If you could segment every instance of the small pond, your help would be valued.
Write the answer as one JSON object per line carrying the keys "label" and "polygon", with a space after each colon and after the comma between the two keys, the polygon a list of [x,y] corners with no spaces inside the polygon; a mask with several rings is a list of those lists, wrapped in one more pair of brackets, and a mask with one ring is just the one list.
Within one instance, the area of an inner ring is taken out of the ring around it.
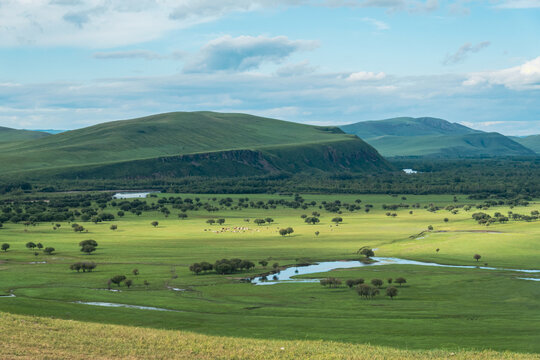
{"label": "small pond", "polygon": [[174,310],[161,308],[145,306],[131,305],[118,303],[100,302],[89,302],[77,301],[73,303],[80,304],[107,307],[119,308],[120,307],[134,309],[146,310],[161,311],[174,312],[178,312],[180,311]]}

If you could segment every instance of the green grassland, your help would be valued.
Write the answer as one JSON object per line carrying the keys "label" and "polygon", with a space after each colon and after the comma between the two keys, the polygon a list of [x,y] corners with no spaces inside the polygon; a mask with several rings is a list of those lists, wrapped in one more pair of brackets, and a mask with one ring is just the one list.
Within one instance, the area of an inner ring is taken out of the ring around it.
{"label": "green grassland", "polygon": [[308,341],[260,340],[241,338],[206,336],[182,331],[172,331],[44,318],[5,314],[1,314],[0,333],[4,334],[0,339],[3,359],[111,359],[285,359],[367,359],[374,360],[394,358],[405,359],[472,359],[476,360],[495,359],[539,359],[536,355],[488,351],[426,351],[404,350],[378,346],[362,345],[323,341]]}
{"label": "green grassland", "polygon": [[[352,203],[357,199],[374,206],[369,213],[342,211],[343,223],[336,227],[330,220],[337,215],[315,207],[304,210],[279,206],[275,209],[223,209],[210,213],[204,210],[187,212],[188,218],[180,221],[174,208],[168,218],[158,211],[146,212],[139,216],[130,213],[111,222],[82,223],[89,233],[74,233],[67,222],[55,231],[48,222],[31,227],[7,222],[0,230],[0,243],[10,243],[11,249],[0,253],[0,294],[16,296],[0,298],[0,311],[6,313],[150,328],[189,331],[207,335],[272,340],[268,342],[255,342],[252,351],[261,347],[267,349],[286,340],[294,340],[295,351],[307,351],[304,343],[295,340],[325,341],[319,345],[327,349],[338,346],[328,341],[418,350],[442,349],[446,351],[481,350],[509,351],[529,354],[540,352],[537,335],[540,330],[540,283],[518,278],[540,276],[509,271],[401,265],[370,266],[308,276],[315,278],[330,276],[344,280],[361,277],[367,280],[405,277],[407,282],[393,301],[384,296],[384,285],[380,295],[372,300],[363,300],[354,291],[344,286],[333,289],[314,283],[255,286],[240,279],[269,271],[259,265],[250,271],[228,275],[207,274],[193,275],[188,268],[191,263],[202,261],[213,262],[222,258],[241,258],[257,262],[264,259],[284,266],[306,261],[358,259],[357,250],[364,245],[374,248],[376,255],[459,265],[475,265],[474,254],[482,254],[481,264],[508,269],[540,269],[540,226],[538,222],[512,221],[487,227],[477,224],[470,216],[476,209],[453,214],[445,210],[430,212],[422,207],[431,203],[441,207],[454,203],[451,195],[393,197],[385,195],[304,195],[305,202],[340,201]],[[527,206],[496,206],[483,211],[492,215],[496,212],[527,214],[540,208],[540,203],[533,202]],[[78,301],[114,303],[156,307],[175,311],[158,311],[122,308],[110,308],[74,303]],[[118,292],[107,291],[107,280],[120,273],[135,281],[129,290],[123,284]],[[397,217],[386,216],[381,204],[420,203],[421,209],[396,209]],[[94,261],[99,265],[93,273],[78,273],[69,270],[69,265],[78,261]],[[91,255],[82,255],[77,244],[87,238],[99,242],[98,250]],[[24,248],[27,241],[40,242],[57,250],[52,256]],[[219,231],[222,226],[205,224],[208,218],[226,218],[225,227],[249,227],[245,232]],[[321,223],[309,226],[299,216],[319,210]],[[398,357],[419,356],[447,357],[448,353],[393,352]],[[202,202],[225,197],[214,195],[159,194],[163,196],[200,197]],[[284,198],[278,195],[248,195],[251,202]],[[274,218],[272,225],[255,226],[253,218]],[[138,346],[131,350],[121,348],[117,354],[142,356]],[[295,229],[291,236],[280,236],[277,229],[290,226]],[[479,203],[458,195],[457,204]],[[83,325],[59,322],[49,326],[72,327]],[[185,333],[167,332],[173,337],[178,341]],[[98,354],[105,358],[114,343]],[[13,322],[31,318],[6,316]],[[116,213],[117,209],[109,205],[104,212]],[[32,325],[53,320],[28,320]],[[99,329],[104,325],[88,324],[89,329]],[[141,272],[137,277],[130,273],[135,267]],[[355,345],[339,345],[366,352]],[[335,358],[343,358],[338,350],[332,350]],[[119,225],[116,231],[108,229],[111,223]],[[234,200],[246,195],[226,195]],[[127,336],[138,337],[138,328]],[[156,228],[149,223],[155,220],[160,222]],[[106,331],[121,331],[116,326]],[[429,224],[435,230],[425,232]],[[204,344],[216,338],[204,338]],[[229,339],[236,345],[240,340]]]}
{"label": "green grassland", "polygon": [[392,168],[374,149],[355,136],[346,134],[336,127],[319,127],[242,114],[229,114],[209,112],[178,112],[155,115],[136,119],[109,122],[77,130],[69,131],[22,143],[0,145],[0,161],[3,165],[3,177],[23,176],[27,179],[61,176],[98,178],[152,176],[159,172],[167,176],[203,175],[224,176],[218,164],[223,163],[232,170],[226,174],[251,175],[281,171],[300,171],[308,167],[327,170],[339,159],[348,163],[341,165],[343,169],[358,170],[364,167],[371,170],[380,166],[384,169]]}

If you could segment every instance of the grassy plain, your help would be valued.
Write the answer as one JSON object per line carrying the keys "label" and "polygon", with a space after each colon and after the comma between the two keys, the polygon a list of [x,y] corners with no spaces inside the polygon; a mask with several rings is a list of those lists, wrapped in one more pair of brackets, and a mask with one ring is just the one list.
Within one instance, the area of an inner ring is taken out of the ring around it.
{"label": "grassy plain", "polygon": [[[352,203],[357,199],[374,206],[371,211],[342,212],[343,223],[336,227],[330,220],[337,215],[314,207],[307,210],[286,208],[204,211],[188,212],[187,220],[179,220],[173,208],[168,218],[156,211],[138,216],[128,213],[124,218],[98,224],[83,223],[90,233],[74,233],[67,222],[55,231],[50,223],[34,226],[6,223],[0,231],[0,243],[10,243],[11,249],[0,254],[0,294],[16,296],[0,298],[0,311],[7,313],[162,329],[187,330],[208,335],[277,340],[321,340],[409,349],[486,350],[539,353],[540,345],[536,340],[540,327],[540,283],[518,278],[540,276],[516,272],[403,265],[387,265],[335,271],[313,277],[333,276],[343,279],[362,277],[366,280],[402,276],[408,280],[394,300],[384,297],[384,290],[375,300],[362,300],[354,291],[344,287],[329,290],[316,283],[257,286],[240,282],[240,277],[253,276],[267,270],[258,265],[250,272],[223,276],[214,274],[194,275],[187,270],[190,263],[237,257],[257,262],[263,259],[283,265],[294,265],[299,259],[311,261],[357,259],[356,250],[363,246],[375,248],[376,255],[460,265],[475,265],[474,253],[482,254],[480,264],[509,269],[540,269],[540,227],[538,222],[513,222],[484,227],[471,220],[473,209],[453,215],[448,211],[427,212],[422,206],[433,203],[439,206],[453,204],[452,196],[407,196],[406,200],[385,195],[304,195],[305,201],[340,201]],[[175,311],[158,311],[94,306],[74,303],[78,301],[114,303],[156,307]],[[135,281],[132,288],[120,287],[120,292],[106,291],[107,279],[122,273]],[[69,264],[85,260],[95,261],[99,266],[92,274],[69,271]],[[41,242],[58,250],[53,256],[38,254],[24,247],[27,241]],[[397,217],[388,217],[381,204],[420,203],[422,208],[396,210]],[[208,218],[226,218],[225,227],[249,227],[245,232],[218,232],[221,226],[205,224]],[[100,243],[93,255],[82,255],[77,242],[90,238]],[[307,226],[299,216],[313,211],[321,212],[321,224]],[[537,202],[527,206],[510,209],[515,213],[527,214],[540,208]],[[252,219],[270,217],[276,221],[270,226],[255,226]],[[276,195],[248,195],[252,201],[284,198]],[[290,226],[296,231],[290,236],[280,237],[277,229]],[[218,195],[160,195],[165,196],[200,197],[203,202]],[[510,208],[502,206],[483,210],[488,213],[507,212]],[[458,204],[479,203],[458,195]],[[154,330],[134,329],[133,337],[143,330],[152,335]],[[429,225],[433,225],[434,231],[419,235]],[[110,223],[118,224],[118,231],[109,230]],[[139,269],[140,276],[130,275],[133,268]],[[276,342],[258,342],[263,348]],[[155,229],[149,223],[154,220],[160,221]],[[55,326],[80,325],[58,322]],[[19,318],[3,314],[16,323]],[[95,329],[103,325],[90,324],[88,328]],[[231,195],[234,200],[247,195]],[[115,213],[117,209],[109,208],[104,211]],[[39,323],[53,320],[31,320]]]}

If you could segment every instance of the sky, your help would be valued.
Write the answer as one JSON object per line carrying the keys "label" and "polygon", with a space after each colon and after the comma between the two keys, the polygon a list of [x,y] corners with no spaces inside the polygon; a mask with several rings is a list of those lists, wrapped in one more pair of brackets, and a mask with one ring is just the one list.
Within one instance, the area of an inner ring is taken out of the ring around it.
{"label": "sky", "polygon": [[509,135],[540,134],[540,0],[156,0],[0,0],[0,126],[30,129],[75,129],[103,122],[173,111],[200,111],[240,112],[317,125],[337,125],[402,116],[432,116],[486,131],[494,131]]}

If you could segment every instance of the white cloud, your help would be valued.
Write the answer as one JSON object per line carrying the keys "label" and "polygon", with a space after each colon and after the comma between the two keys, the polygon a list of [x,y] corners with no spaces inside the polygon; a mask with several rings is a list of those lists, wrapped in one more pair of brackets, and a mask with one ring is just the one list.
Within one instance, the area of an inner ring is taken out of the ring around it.
{"label": "white cloud", "polygon": [[484,41],[474,45],[470,43],[466,43],[459,48],[456,52],[452,54],[448,54],[443,62],[444,65],[455,64],[463,61],[468,55],[472,53],[476,53],[487,47],[491,44],[489,41]]}
{"label": "white cloud", "polygon": [[285,65],[281,67],[276,70],[276,75],[286,77],[291,76],[299,76],[309,74],[315,71],[315,67],[311,66],[307,60],[299,63]]}
{"label": "white cloud", "polygon": [[496,6],[497,8],[512,9],[521,9],[536,8],[540,8],[540,0],[506,0]]}
{"label": "white cloud", "polygon": [[528,61],[521,65],[501,70],[481,72],[470,74],[468,78],[462,84],[468,86],[487,85],[502,85],[510,89],[517,90],[536,89],[540,89],[540,56],[532,60]]}
{"label": "white cloud", "polygon": [[365,0],[327,0],[322,3],[326,6],[335,7],[347,7],[370,8],[384,8],[391,12],[406,11],[413,13],[431,12],[437,10],[439,6],[438,0]]}
{"label": "white cloud", "polygon": [[389,25],[383,22],[376,19],[365,17],[361,19],[363,20],[362,21],[367,23],[373,26],[378,30],[382,31],[390,29]]}
{"label": "white cloud", "polygon": [[0,46],[68,46],[98,48],[105,48],[147,42],[161,37],[167,32],[214,20],[235,11],[250,11],[282,4],[291,6],[301,1],[273,0],[139,0],[135,1],[113,0],[1,0],[0,4]]}
{"label": "white cloud", "polygon": [[129,51],[121,51],[99,52],[93,53],[93,57],[97,59],[140,59],[151,60],[162,59],[166,57],[159,54],[151,51],[145,50],[131,50]]}
{"label": "white cloud", "polygon": [[359,72],[351,73],[346,79],[349,81],[367,81],[380,80],[385,79],[386,75],[383,71],[378,73],[361,71]]}
{"label": "white cloud", "polygon": [[184,72],[203,72],[226,71],[244,71],[257,68],[264,63],[279,63],[294,52],[302,50],[310,50],[317,46],[317,42],[302,40],[289,40],[286,36],[268,37],[260,36],[256,37],[248,36],[233,37],[225,35],[207,43],[201,50],[192,60],[188,62],[184,68]]}

